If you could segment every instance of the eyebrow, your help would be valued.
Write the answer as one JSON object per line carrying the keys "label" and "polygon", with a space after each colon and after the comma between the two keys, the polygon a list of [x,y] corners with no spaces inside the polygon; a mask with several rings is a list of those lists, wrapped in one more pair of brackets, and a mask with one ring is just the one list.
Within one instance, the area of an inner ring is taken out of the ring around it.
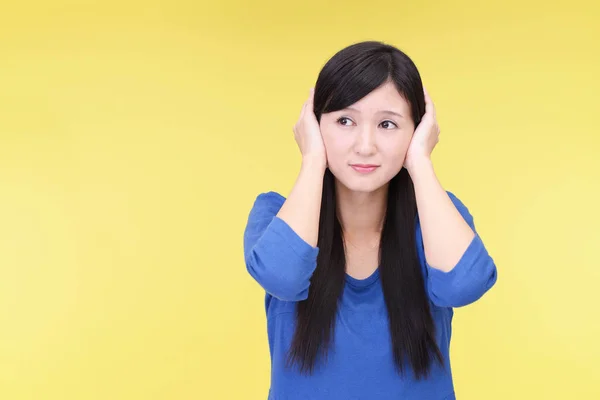
{"label": "eyebrow", "polygon": [[[397,116],[401,118],[406,118],[401,114],[391,110],[380,110],[377,112],[381,113],[390,114]],[[345,110],[349,110],[354,111],[359,113],[361,112],[357,109],[352,107],[346,107]]]}

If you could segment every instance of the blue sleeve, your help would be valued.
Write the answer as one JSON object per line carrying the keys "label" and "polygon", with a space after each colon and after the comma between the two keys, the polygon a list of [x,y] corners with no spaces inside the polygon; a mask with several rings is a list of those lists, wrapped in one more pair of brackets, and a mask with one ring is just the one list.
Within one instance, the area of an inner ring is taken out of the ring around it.
{"label": "blue sleeve", "polygon": [[497,271],[494,261],[488,253],[481,238],[475,229],[473,218],[465,205],[451,192],[447,192],[457,209],[475,233],[475,236],[458,262],[451,271],[445,272],[431,267],[425,259],[421,228],[417,228],[417,238],[419,257],[424,268],[427,280],[426,284],[429,297],[434,304],[441,307],[461,307],[474,302],[483,296],[495,283],[497,279]]}
{"label": "blue sleeve", "polygon": [[275,192],[267,192],[258,195],[250,212],[244,234],[244,252],[246,268],[249,273],[261,286],[270,295],[284,301],[298,301],[307,299],[310,279],[316,267],[316,261],[319,249],[308,244],[285,222],[276,215],[285,201],[284,197]]}

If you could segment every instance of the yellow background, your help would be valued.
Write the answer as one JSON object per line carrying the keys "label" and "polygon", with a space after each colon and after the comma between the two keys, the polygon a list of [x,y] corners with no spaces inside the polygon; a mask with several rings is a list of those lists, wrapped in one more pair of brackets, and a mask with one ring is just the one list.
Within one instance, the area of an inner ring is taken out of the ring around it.
{"label": "yellow background", "polygon": [[465,201],[499,269],[499,282],[480,302],[456,312],[451,353],[458,399],[600,399],[599,245],[600,172],[598,114],[600,86],[600,6],[594,1],[342,1],[338,2],[194,1],[56,1],[4,2],[0,6],[0,399],[266,399],[269,382],[269,362],[262,290],[245,272],[241,239],[249,209],[257,193],[274,189],[287,196],[301,161],[291,129],[320,68],[337,50],[359,40],[382,40],[397,46],[413,57],[436,104],[442,135],[433,160],[443,185]]}

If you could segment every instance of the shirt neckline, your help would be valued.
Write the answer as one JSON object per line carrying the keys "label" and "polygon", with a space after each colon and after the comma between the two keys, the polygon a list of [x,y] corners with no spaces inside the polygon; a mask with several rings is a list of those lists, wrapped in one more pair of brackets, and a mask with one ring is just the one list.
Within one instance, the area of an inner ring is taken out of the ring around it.
{"label": "shirt neckline", "polygon": [[358,279],[351,276],[347,273],[345,273],[346,281],[348,283],[356,287],[365,287],[370,285],[376,281],[379,277],[380,273],[380,271],[378,267],[371,275],[363,279]]}

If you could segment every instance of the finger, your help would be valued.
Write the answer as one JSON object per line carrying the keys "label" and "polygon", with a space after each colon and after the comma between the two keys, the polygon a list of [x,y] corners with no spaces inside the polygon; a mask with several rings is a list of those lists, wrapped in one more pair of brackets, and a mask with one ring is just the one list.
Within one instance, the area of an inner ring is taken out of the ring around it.
{"label": "finger", "polygon": [[307,104],[310,111],[314,111],[314,88],[311,88],[310,91],[309,97],[307,101]]}
{"label": "finger", "polygon": [[307,102],[303,102],[305,103],[303,104],[299,118],[300,121],[304,116],[305,112],[305,111],[307,107]]}
{"label": "finger", "polygon": [[425,100],[426,112],[426,113],[430,113],[435,119],[436,116],[436,112],[434,104],[425,87],[423,87]]}

